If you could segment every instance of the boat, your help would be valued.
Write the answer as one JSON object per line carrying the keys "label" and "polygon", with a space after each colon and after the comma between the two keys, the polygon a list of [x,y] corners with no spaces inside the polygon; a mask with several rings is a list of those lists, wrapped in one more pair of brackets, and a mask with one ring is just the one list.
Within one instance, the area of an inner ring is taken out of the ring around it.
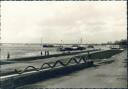
{"label": "boat", "polygon": [[44,44],[43,47],[54,47],[54,45],[50,44]]}
{"label": "boat", "polygon": [[94,48],[94,46],[92,45],[88,45],[88,48]]}
{"label": "boat", "polygon": [[61,47],[60,46],[59,51],[70,51],[81,50],[85,50],[86,48],[78,45],[74,45],[70,47]]}
{"label": "boat", "polygon": [[118,45],[112,45],[111,44],[110,49],[120,49],[120,46]]}

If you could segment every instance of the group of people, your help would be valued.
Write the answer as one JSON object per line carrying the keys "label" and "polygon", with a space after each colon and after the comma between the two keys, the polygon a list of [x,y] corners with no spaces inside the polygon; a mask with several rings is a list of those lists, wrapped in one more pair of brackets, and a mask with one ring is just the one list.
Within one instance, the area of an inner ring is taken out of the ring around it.
{"label": "group of people", "polygon": [[[45,56],[49,56],[49,51],[45,51]],[[41,50],[41,52],[41,57],[43,54]]]}

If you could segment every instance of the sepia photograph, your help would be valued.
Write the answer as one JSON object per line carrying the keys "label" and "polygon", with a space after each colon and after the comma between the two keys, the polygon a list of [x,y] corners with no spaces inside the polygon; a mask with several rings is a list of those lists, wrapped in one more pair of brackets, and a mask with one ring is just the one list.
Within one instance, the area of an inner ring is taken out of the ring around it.
{"label": "sepia photograph", "polygon": [[0,89],[31,89],[66,88],[128,88],[127,77],[127,44],[128,46],[127,37],[127,1],[123,0],[117,1],[92,1],[87,0],[83,1],[0,1],[0,64]]}

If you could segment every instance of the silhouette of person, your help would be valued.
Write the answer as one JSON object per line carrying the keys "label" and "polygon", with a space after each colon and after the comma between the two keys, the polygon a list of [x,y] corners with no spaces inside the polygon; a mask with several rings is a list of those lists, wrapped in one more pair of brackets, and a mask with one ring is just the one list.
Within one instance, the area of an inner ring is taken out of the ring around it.
{"label": "silhouette of person", "polygon": [[49,56],[49,51],[47,51],[47,55]]}
{"label": "silhouette of person", "polygon": [[45,52],[45,57],[47,54],[45,50]]}
{"label": "silhouette of person", "polygon": [[10,55],[8,51],[7,58],[8,60],[10,57]]}
{"label": "silhouette of person", "polygon": [[41,57],[42,55],[42,50],[41,52]]}

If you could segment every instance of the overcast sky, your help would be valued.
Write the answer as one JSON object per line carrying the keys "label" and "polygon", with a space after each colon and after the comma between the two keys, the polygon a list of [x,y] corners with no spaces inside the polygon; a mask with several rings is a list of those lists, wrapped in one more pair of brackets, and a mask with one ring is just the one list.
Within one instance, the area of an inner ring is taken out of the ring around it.
{"label": "overcast sky", "polygon": [[127,32],[126,25],[127,27],[126,18],[126,1],[40,1],[2,1],[1,4],[2,5],[1,10],[1,23],[2,21],[1,28],[1,32],[2,40],[0,40],[4,43],[40,43],[42,38],[42,43],[60,43],[62,39],[64,43],[76,43],[80,42],[80,38],[84,39],[83,40],[83,43],[100,43],[109,41],[113,41],[127,38]]}

